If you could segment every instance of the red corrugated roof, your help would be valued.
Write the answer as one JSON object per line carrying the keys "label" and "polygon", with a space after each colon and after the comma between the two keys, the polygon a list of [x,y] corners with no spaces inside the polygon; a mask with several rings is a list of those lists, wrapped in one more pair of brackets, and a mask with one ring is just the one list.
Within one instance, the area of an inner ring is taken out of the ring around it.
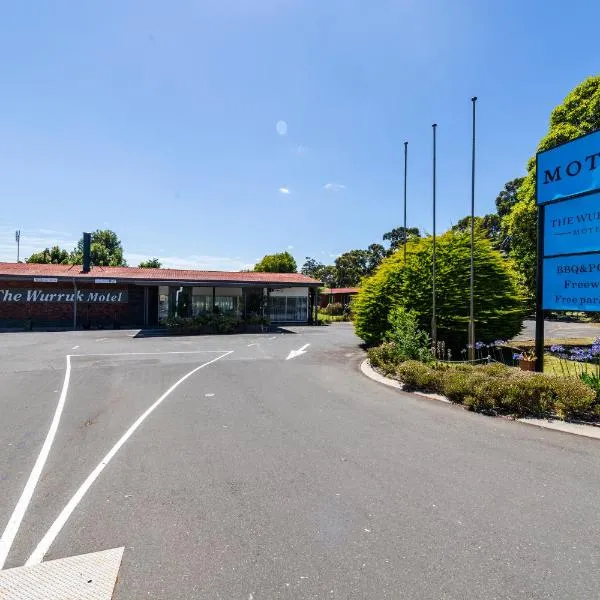
{"label": "red corrugated roof", "polygon": [[305,275],[297,273],[230,272],[197,270],[141,268],[135,267],[92,267],[89,273],[83,273],[81,265],[32,264],[26,263],[0,263],[0,277],[4,278],[11,277],[53,277],[70,279],[74,277],[78,279],[96,278],[133,279],[159,281],[174,281],[240,283],[293,284],[317,285],[321,283]]}
{"label": "red corrugated roof", "polygon": [[359,288],[351,287],[347,287],[349,288],[326,288],[321,291],[321,294],[348,294],[357,293],[359,290]]}

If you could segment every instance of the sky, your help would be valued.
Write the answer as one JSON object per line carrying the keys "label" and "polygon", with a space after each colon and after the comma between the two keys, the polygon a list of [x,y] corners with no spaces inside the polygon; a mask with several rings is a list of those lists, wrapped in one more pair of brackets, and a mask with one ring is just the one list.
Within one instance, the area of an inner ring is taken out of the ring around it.
{"label": "sky", "polygon": [[83,231],[110,228],[120,236],[130,266],[155,255],[170,267],[236,270],[247,268],[267,253],[289,250],[300,266],[308,255],[328,264],[340,253],[381,241],[383,233],[403,223],[403,141],[408,141],[408,225],[432,231],[432,123],[437,123],[437,230],[442,232],[470,212],[471,168],[471,97],[477,95],[476,213],[492,212],[495,198],[506,181],[521,175],[547,129],[550,111],[582,80],[598,73],[597,34],[600,4],[592,0],[503,0],[499,2],[431,0],[114,0],[98,1],[3,2],[0,30],[0,261],[16,261],[15,229],[21,229],[21,258],[55,243],[71,250]]}

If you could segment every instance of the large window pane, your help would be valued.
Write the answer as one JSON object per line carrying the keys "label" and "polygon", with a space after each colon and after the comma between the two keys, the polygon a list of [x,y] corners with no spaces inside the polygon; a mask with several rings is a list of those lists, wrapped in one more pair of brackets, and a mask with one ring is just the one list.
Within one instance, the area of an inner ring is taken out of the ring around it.
{"label": "large window pane", "polygon": [[193,316],[197,316],[204,313],[212,312],[212,295],[200,295],[194,294],[192,297],[192,312]]}
{"label": "large window pane", "polygon": [[272,321],[278,321],[282,322],[289,321],[307,321],[308,317],[308,300],[306,297],[284,296],[270,296],[268,306],[269,316]]}
{"label": "large window pane", "polygon": [[236,296],[215,296],[215,306],[219,308],[220,312],[227,314],[231,314],[235,315],[239,314],[240,308],[240,302],[241,298]]}

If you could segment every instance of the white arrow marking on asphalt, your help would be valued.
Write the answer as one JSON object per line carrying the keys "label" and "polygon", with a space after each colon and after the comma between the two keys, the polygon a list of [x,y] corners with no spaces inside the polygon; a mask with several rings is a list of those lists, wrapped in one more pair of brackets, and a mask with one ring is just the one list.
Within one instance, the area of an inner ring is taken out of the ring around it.
{"label": "white arrow marking on asphalt", "polygon": [[63,600],[67,598],[86,598],[96,600],[110,600],[112,597],[124,549],[120,547],[103,551],[45,562],[28,567],[21,567],[0,571],[0,589],[3,600],[21,600],[39,598],[46,600]]}
{"label": "white arrow marking on asphalt", "polygon": [[306,353],[306,349],[311,344],[306,344],[297,350],[292,350],[287,357],[286,360],[289,360],[296,357]]}

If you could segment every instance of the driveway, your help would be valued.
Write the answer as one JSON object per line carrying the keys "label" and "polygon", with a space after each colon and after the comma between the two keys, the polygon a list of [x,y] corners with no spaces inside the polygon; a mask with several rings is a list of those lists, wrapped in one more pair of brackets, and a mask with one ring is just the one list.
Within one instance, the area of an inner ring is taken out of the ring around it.
{"label": "driveway", "polygon": [[[5,568],[119,547],[125,547],[114,597],[180,599],[465,599],[596,598],[600,589],[600,523],[598,519],[600,444],[596,441],[475,414],[456,407],[398,392],[365,378],[357,368],[364,356],[350,326],[342,324],[318,328],[291,328],[288,334],[155,338],[136,338],[133,331],[1,334],[0,391],[0,532],[19,506],[24,512],[18,528],[2,538],[9,546]],[[23,492],[62,396],[65,404],[53,441],[30,499],[22,504]]]}
{"label": "driveway", "polygon": [[[549,321],[545,321],[545,339],[560,339],[558,338],[569,339],[594,338],[600,336],[600,324],[594,323],[578,323]],[[513,339],[517,341],[522,340],[531,340],[535,339],[535,320],[525,320],[523,326],[522,332]]]}

